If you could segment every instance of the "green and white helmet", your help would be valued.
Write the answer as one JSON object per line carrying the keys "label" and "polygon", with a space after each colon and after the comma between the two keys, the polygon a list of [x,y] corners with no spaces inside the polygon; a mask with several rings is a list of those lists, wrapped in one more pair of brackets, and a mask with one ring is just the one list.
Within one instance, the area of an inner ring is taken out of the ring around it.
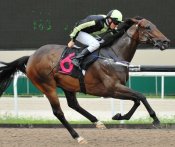
{"label": "green and white helmet", "polygon": [[111,18],[113,22],[117,24],[122,22],[123,17],[121,12],[118,10],[111,10],[106,16],[106,18]]}

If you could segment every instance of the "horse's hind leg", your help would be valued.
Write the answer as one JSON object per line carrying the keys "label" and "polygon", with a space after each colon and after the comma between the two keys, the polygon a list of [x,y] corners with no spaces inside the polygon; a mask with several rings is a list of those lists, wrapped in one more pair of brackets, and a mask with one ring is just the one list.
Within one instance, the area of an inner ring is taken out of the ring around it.
{"label": "horse's hind leg", "polygon": [[82,144],[86,144],[88,142],[83,138],[78,135],[78,134],[72,127],[68,122],[65,117],[63,112],[61,108],[58,96],[56,92],[56,88],[55,84],[50,84],[46,83],[38,84],[36,83],[41,83],[42,82],[38,82],[32,81],[38,89],[40,89],[47,97],[51,105],[53,112],[53,113],[60,121],[69,132],[73,138],[77,140],[78,142],[78,143]]}
{"label": "horse's hind leg", "polygon": [[104,129],[106,128],[104,124],[98,120],[97,119],[97,118],[88,112],[80,106],[77,100],[75,92],[70,92],[63,89],[64,92],[68,103],[68,106],[75,110],[84,116],[88,119],[93,123],[97,125],[95,126],[100,129]]}
{"label": "horse's hind leg", "polygon": [[154,110],[152,109],[145,96],[144,96],[140,93],[134,91],[127,87],[123,85],[117,85],[117,89],[115,97],[119,97],[117,98],[125,100],[130,100],[134,101],[134,105],[133,106],[128,113],[122,116],[120,115],[122,114],[116,114],[113,118],[113,119],[122,120],[124,119],[129,120],[130,118],[133,114],[137,108],[140,104],[140,100],[143,103],[147,110],[149,114],[153,119],[154,120],[153,123],[155,125],[159,125],[160,123],[159,119],[158,119]]}

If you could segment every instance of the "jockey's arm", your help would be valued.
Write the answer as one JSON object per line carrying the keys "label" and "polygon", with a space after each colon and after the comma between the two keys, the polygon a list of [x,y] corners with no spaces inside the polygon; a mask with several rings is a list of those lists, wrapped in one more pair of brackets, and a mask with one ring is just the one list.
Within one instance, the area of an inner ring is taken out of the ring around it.
{"label": "jockey's arm", "polygon": [[126,32],[130,25],[127,23],[130,21],[125,21],[127,22],[120,23],[118,27],[114,30],[109,31],[101,38],[105,41],[104,42],[102,45],[101,43],[101,47],[103,47],[110,44],[117,38],[119,38]]}
{"label": "jockey's arm", "polygon": [[77,37],[79,32],[83,29],[93,26],[96,24],[95,21],[91,21],[87,22],[80,24],[75,27],[70,35],[71,40],[75,42],[76,37]]}
{"label": "jockey's arm", "polygon": [[115,38],[120,38],[124,33],[124,31],[122,30],[112,30],[108,32],[101,38],[105,41],[101,44],[100,43],[100,47],[102,47],[106,46],[110,44],[115,40],[117,39]]}

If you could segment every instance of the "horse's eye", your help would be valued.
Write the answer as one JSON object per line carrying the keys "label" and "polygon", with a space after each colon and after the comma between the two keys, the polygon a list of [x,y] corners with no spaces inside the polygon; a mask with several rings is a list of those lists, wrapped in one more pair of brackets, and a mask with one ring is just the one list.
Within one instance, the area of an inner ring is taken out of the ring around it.
{"label": "horse's eye", "polygon": [[147,26],[146,28],[147,30],[151,30],[150,26]]}

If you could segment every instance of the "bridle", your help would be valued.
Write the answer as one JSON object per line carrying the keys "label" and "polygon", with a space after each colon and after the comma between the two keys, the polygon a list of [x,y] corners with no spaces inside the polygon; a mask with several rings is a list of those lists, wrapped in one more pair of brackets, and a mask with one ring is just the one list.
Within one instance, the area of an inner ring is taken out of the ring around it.
{"label": "bridle", "polygon": [[[135,23],[136,31],[135,32],[132,36],[127,32],[129,31],[128,29],[126,33],[128,37],[135,41],[140,43],[144,43],[144,44],[148,42],[148,39],[150,43],[155,43],[155,41],[151,38],[154,38],[150,36],[148,32],[148,31],[145,30],[147,28],[144,28],[144,29],[144,31],[142,26],[141,26],[137,23],[136,25]],[[140,37],[140,32],[144,37],[145,38],[147,39],[145,40],[141,40]],[[136,36],[135,33],[137,33],[138,35],[138,37],[133,37]],[[142,29],[143,31],[139,31]]]}

